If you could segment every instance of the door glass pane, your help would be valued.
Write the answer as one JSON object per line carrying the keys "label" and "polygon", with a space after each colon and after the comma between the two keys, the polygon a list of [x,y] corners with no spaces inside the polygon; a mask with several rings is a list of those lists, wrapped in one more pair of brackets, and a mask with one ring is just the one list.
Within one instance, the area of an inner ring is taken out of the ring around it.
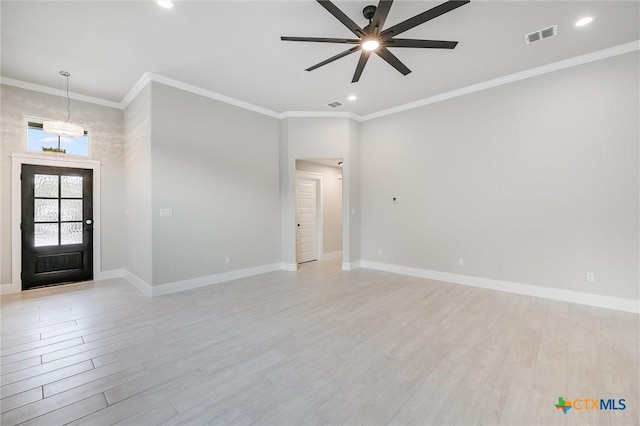
{"label": "door glass pane", "polygon": [[63,199],[61,202],[61,221],[68,221],[81,220],[83,219],[82,212],[82,206],[83,200],[67,200]]}
{"label": "door glass pane", "polygon": [[82,182],[83,178],[80,176],[61,176],[61,196],[67,198],[82,198],[83,193],[82,192],[83,186]]}
{"label": "door glass pane", "polygon": [[58,224],[34,224],[34,246],[36,247],[58,245]]}
{"label": "door glass pane", "polygon": [[34,222],[45,222],[58,221],[58,200],[46,199],[34,199]]}
{"label": "door glass pane", "polygon": [[83,241],[83,237],[82,222],[76,222],[72,223],[61,223],[61,245],[70,244],[81,244]]}
{"label": "door glass pane", "polygon": [[34,197],[58,197],[58,175],[54,175],[34,174]]}

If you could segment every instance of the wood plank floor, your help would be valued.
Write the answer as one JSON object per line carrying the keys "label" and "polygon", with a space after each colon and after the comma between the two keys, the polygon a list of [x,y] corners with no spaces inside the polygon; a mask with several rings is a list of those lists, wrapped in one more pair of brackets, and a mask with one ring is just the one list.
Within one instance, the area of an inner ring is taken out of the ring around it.
{"label": "wood plank floor", "polygon": [[[186,292],[149,299],[122,279],[62,286],[2,297],[1,307],[1,425],[28,424],[141,425],[145,424],[332,425],[639,425],[639,336],[638,315],[367,270],[341,271],[339,259],[305,265],[297,272],[276,272]],[[571,410],[565,415],[553,406],[559,398],[626,399],[625,411]]]}

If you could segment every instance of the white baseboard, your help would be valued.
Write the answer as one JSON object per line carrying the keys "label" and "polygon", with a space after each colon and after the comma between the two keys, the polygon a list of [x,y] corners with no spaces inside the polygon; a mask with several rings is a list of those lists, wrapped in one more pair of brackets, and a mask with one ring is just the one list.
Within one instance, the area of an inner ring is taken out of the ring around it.
{"label": "white baseboard", "polygon": [[342,265],[342,270],[348,271],[349,270],[355,270],[360,268],[361,266],[361,261],[355,261],[351,262],[343,262]]}
{"label": "white baseboard", "polygon": [[97,273],[94,277],[94,281],[97,281],[110,279],[117,278],[121,278],[125,275],[123,269],[116,269],[114,270],[102,271]]}
{"label": "white baseboard", "polygon": [[342,250],[338,250],[340,251],[336,251],[325,253],[322,254],[322,260],[326,260],[333,259],[342,258]]}
{"label": "white baseboard", "polygon": [[238,270],[207,276],[151,286],[151,296],[154,297],[183,291],[219,283],[247,277],[274,271],[281,270],[281,263],[270,264]]}
{"label": "white baseboard", "polygon": [[636,300],[559,289],[497,280],[457,274],[382,263],[363,260],[359,262],[361,267],[411,276],[430,279],[507,292],[568,302],[606,308],[635,313],[640,313],[640,301]]}
{"label": "white baseboard", "polygon": [[21,290],[21,286],[19,282],[18,284],[12,283],[9,283],[5,284],[1,284],[0,287],[0,295],[19,293]]}
{"label": "white baseboard", "polygon": [[284,263],[284,262],[280,264],[280,269],[286,271],[297,271],[297,264],[295,263]]}
{"label": "white baseboard", "polygon": [[123,270],[123,277],[131,284],[138,289],[143,293],[149,297],[153,297],[153,287],[149,284],[132,273],[127,270]]}
{"label": "white baseboard", "polygon": [[[94,281],[107,280],[105,279],[119,278],[123,277],[123,270],[121,269],[114,270],[104,271],[97,273],[94,277]],[[0,285],[0,295],[20,293],[22,290],[21,283],[10,283]]]}

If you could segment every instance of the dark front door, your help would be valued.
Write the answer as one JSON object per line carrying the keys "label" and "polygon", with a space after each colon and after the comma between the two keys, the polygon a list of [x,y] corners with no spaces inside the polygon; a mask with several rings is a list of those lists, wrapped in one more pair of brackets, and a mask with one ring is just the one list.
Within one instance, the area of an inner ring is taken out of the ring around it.
{"label": "dark front door", "polygon": [[92,170],[29,165],[22,165],[22,289],[88,280],[93,278],[93,232]]}

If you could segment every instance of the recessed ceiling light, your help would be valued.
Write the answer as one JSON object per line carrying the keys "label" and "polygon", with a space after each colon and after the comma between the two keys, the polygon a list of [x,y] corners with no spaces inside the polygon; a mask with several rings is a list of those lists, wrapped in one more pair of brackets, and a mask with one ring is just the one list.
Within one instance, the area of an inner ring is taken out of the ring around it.
{"label": "recessed ceiling light", "polygon": [[579,19],[575,24],[576,27],[581,27],[589,24],[593,21],[593,17],[586,17]]}
{"label": "recessed ceiling light", "polygon": [[355,95],[349,95],[348,98],[349,101],[353,101],[357,100],[357,96]]}
{"label": "recessed ceiling light", "polygon": [[174,6],[172,1],[168,0],[156,0],[156,3],[161,7],[166,9],[170,9]]}
{"label": "recessed ceiling light", "polygon": [[372,51],[378,48],[380,44],[378,40],[372,39],[368,39],[370,40],[367,40],[362,43],[362,47],[363,49],[368,51]]}

